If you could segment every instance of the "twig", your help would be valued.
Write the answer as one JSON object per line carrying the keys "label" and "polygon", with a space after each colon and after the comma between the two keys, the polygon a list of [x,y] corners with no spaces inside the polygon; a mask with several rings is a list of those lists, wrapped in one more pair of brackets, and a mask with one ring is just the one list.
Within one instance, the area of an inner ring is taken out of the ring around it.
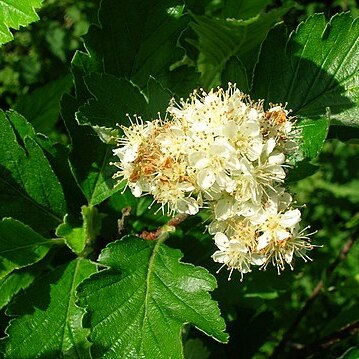
{"label": "twig", "polygon": [[164,225],[160,227],[153,231],[144,231],[138,236],[146,240],[154,240],[158,239],[161,234],[165,232],[170,232],[174,230],[176,226],[177,226],[185,220],[188,216],[187,214],[177,214],[176,216],[171,219]]}
{"label": "twig", "polygon": [[301,347],[299,352],[300,356],[304,356],[308,354],[312,354],[322,349],[328,348],[328,347],[353,335],[359,331],[359,320],[356,321],[341,328],[337,331],[318,340],[307,346]]}
{"label": "twig", "polygon": [[[306,301],[304,305],[297,315],[292,323],[283,336],[270,358],[273,359],[278,358],[289,342],[293,336],[294,333],[300,323],[321,292],[324,286],[324,281],[322,278],[317,284],[311,294]],[[336,259],[329,265],[325,272],[325,278],[329,278],[332,274],[336,267],[347,257],[348,253],[352,247],[359,234],[359,233],[355,232],[351,238],[345,243]]]}
{"label": "twig", "polygon": [[125,228],[125,221],[126,217],[127,217],[131,214],[132,208],[130,207],[124,207],[122,210],[122,215],[120,219],[118,219],[118,234],[121,234]]}

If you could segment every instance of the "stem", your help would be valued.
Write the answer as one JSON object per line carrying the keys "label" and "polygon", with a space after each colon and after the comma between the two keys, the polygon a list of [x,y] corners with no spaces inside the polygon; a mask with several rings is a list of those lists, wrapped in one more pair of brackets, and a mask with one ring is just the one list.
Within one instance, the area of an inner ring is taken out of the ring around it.
{"label": "stem", "polygon": [[351,336],[355,334],[359,331],[359,320],[356,321],[341,328],[337,331],[318,340],[307,346],[302,346],[299,350],[300,357],[303,357],[309,354],[313,354],[334,344],[340,341],[342,341]]}
{"label": "stem", "polygon": [[162,234],[167,233],[174,231],[176,226],[177,226],[185,220],[188,216],[187,214],[177,214],[176,216],[169,220],[166,224],[161,227],[160,227],[153,231],[144,231],[138,236],[146,240],[157,240]]}
{"label": "stem", "polygon": [[57,245],[64,246],[66,245],[65,240],[65,239],[61,237],[59,238],[52,238],[50,241],[50,243],[55,243]]}
{"label": "stem", "polygon": [[[311,294],[306,301],[304,305],[297,315],[292,323],[283,336],[270,358],[273,359],[281,357],[281,353],[284,351],[286,346],[293,336],[297,328],[315,301],[321,293],[324,286],[324,281],[322,278],[317,284]],[[350,239],[345,243],[336,259],[328,266],[325,272],[325,278],[329,278],[332,274],[336,267],[343,261],[344,261],[353,245],[359,234],[359,231],[356,231]]]}

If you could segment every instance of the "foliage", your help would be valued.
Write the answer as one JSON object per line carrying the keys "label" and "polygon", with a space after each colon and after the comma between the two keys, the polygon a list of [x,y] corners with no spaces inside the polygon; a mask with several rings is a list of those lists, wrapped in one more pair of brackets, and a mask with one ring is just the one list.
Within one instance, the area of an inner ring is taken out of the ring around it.
{"label": "foliage", "polygon": [[21,26],[25,26],[34,21],[38,20],[38,17],[34,9],[41,6],[42,0],[34,0],[26,2],[6,1],[2,0],[0,4],[0,45],[13,39],[11,32],[9,30],[10,27],[16,29],[17,29]]}
{"label": "foliage", "polygon": [[[354,2],[334,1],[325,10],[325,15],[316,13],[323,8],[323,2],[232,1],[187,0],[142,1],[106,0],[99,1],[46,0],[39,11],[41,21],[14,33],[14,41],[2,47],[0,78],[1,107],[0,120],[0,308],[2,337],[0,349],[5,358],[170,358],[253,358],[330,357],[353,358],[358,356],[359,284],[357,237],[359,222],[358,206],[359,114],[359,34],[358,9]],[[317,247],[310,253],[313,263],[296,262],[294,270],[278,275],[272,268],[247,274],[243,282],[236,272],[230,282],[210,257],[216,249],[204,225],[209,219],[206,210],[175,224],[148,196],[135,198],[127,188],[114,180],[114,138],[120,136],[135,114],[147,122],[164,115],[172,96],[178,101],[197,88],[225,87],[230,80],[254,99],[263,99],[265,108],[271,103],[283,103],[295,118],[303,139],[288,169],[288,187],[295,193],[298,205],[307,204],[303,211],[304,221],[313,227],[312,241]],[[9,37],[7,26],[17,28],[36,19],[33,10],[40,2],[25,2],[22,9],[28,17],[13,17],[13,2],[0,2],[0,18],[4,16],[2,33]]]}
{"label": "foliage", "polygon": [[[43,0],[42,6],[38,11],[39,17],[47,20],[33,23],[29,26],[14,32],[14,40],[4,45],[0,50],[0,90],[1,98],[0,102],[3,109],[14,107],[17,102],[22,102],[22,97],[44,86],[50,86],[50,82],[54,84],[59,80],[59,84],[64,82],[63,77],[70,73],[70,61],[74,52],[82,43],[81,36],[86,33],[90,23],[96,21],[96,14],[99,0],[78,1],[70,0]],[[54,94],[51,90],[47,98],[46,87],[41,96],[43,101],[53,98]],[[31,114],[31,106],[28,106],[26,116]],[[51,108],[58,109],[58,100]],[[53,126],[51,130],[47,130],[46,134],[52,134]],[[59,111],[55,119],[59,119]],[[41,132],[46,131],[42,127]]]}
{"label": "foliage", "polygon": [[[112,358],[131,356],[155,357],[159,358],[178,357],[182,355],[181,339],[179,335],[183,323],[189,322],[221,342],[227,342],[227,334],[223,333],[225,326],[224,320],[220,318],[220,314],[216,304],[206,292],[215,288],[215,279],[203,269],[186,264],[179,263],[179,253],[162,244],[160,239],[156,243],[146,242],[135,237],[128,237],[108,245],[99,258],[100,263],[106,265],[111,268],[93,276],[79,288],[80,304],[86,306],[91,314],[89,326],[94,329],[91,335],[91,340],[93,344],[92,352],[95,357]],[[124,323],[128,324],[118,333],[116,329]],[[105,305],[111,297],[111,305]],[[123,252],[128,253],[125,258]],[[142,333],[139,337],[138,332]]]}

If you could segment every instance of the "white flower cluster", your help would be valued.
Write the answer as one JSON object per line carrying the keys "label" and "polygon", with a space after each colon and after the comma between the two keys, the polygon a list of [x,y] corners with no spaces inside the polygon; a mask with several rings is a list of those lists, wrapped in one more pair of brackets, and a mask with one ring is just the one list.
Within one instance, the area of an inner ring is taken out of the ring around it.
{"label": "white flower cluster", "polygon": [[126,180],[135,197],[148,193],[170,213],[196,214],[200,208],[209,208],[213,214],[213,222],[208,226],[218,248],[213,255],[214,260],[228,267],[231,275],[235,268],[243,275],[251,270],[251,265],[265,267],[271,262],[278,268],[278,273],[283,270],[286,262],[291,267],[293,255],[297,254],[305,260],[310,258],[304,253],[312,247],[304,233],[299,230],[300,210],[291,208],[292,198],[282,186],[286,175],[285,169],[288,155],[297,149],[298,133],[293,130],[293,125],[286,109],[277,105],[264,112],[262,102],[254,103],[231,83],[226,91],[220,88],[208,92],[194,92],[188,100],[170,104],[165,121],[160,119],[145,123],[139,117],[129,128],[123,127],[124,135],[119,141],[119,147],[113,151],[120,161],[114,164],[120,169],[116,176]]}

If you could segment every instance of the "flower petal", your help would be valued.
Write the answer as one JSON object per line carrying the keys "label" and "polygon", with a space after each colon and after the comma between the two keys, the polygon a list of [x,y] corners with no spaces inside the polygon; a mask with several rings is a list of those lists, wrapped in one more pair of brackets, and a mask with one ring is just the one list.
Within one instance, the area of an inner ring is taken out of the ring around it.
{"label": "flower petal", "polygon": [[301,218],[301,213],[299,209],[293,209],[295,210],[290,210],[282,214],[281,218],[280,219],[280,223],[283,227],[288,228],[293,228],[300,222]]}
{"label": "flower petal", "polygon": [[205,152],[201,151],[199,151],[190,154],[188,159],[190,165],[198,169],[201,169],[207,167],[209,163],[209,160]]}
{"label": "flower petal", "polygon": [[212,256],[212,257],[215,262],[222,263],[228,263],[230,259],[228,255],[224,252],[220,251],[216,251]]}
{"label": "flower petal", "polygon": [[200,170],[197,175],[197,182],[200,187],[205,190],[209,189],[214,183],[216,180],[215,174],[213,172],[210,168],[205,168],[201,170]]}
{"label": "flower petal", "polygon": [[258,241],[257,250],[261,250],[265,248],[269,243],[270,242],[269,237],[267,233],[265,233],[258,237]]}
{"label": "flower petal", "polygon": [[217,233],[216,233],[214,237],[215,243],[220,250],[224,251],[228,249],[229,247],[229,240],[227,236],[223,233],[219,232]]}

